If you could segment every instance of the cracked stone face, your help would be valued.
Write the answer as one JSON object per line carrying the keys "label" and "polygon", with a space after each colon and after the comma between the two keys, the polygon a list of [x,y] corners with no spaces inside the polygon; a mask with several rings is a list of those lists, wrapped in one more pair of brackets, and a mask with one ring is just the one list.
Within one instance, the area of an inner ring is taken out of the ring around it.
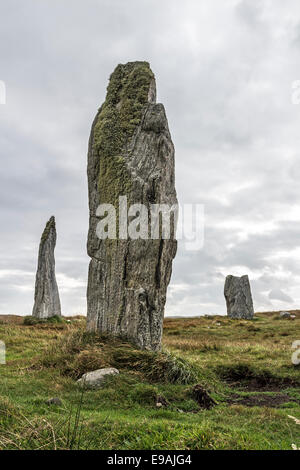
{"label": "cracked stone face", "polygon": [[239,277],[228,275],[225,282],[224,293],[226,301],[227,307],[227,313],[230,318],[243,319],[252,319],[254,314],[253,304],[252,299],[251,290],[249,280],[247,275]]}
{"label": "cracked stone face", "polygon": [[[162,327],[167,288],[171,277],[172,261],[176,253],[177,243],[175,239],[162,239],[161,234],[156,240],[146,239],[99,239],[96,234],[96,228],[100,218],[96,216],[97,207],[102,203],[113,204],[118,209],[118,196],[127,196],[129,206],[134,203],[142,203],[150,210],[150,204],[177,204],[174,170],[174,148],[171,138],[164,106],[156,103],[156,86],[154,76],[147,62],[134,62],[117,66],[110,78],[105,101],[98,112],[92,126],[89,144],[88,159],[89,217],[88,253],[91,258],[89,269],[87,297],[87,329],[123,337],[142,349],[157,351],[161,348]],[[117,216],[117,229],[119,224]]]}
{"label": "cracked stone face", "polygon": [[61,315],[61,309],[58,288],[55,273],[55,263],[54,252],[57,234],[56,233],[55,218],[51,217],[47,223],[41,238],[39,249],[38,262],[38,266],[36,275],[35,294],[34,299],[33,316],[43,319]]}

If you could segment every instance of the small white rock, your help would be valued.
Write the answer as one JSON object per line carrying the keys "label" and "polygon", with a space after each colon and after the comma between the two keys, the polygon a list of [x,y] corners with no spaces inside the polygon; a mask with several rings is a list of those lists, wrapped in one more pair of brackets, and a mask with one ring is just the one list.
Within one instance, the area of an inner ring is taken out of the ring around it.
{"label": "small white rock", "polygon": [[119,374],[118,370],[114,368],[102,368],[85,374],[78,380],[77,381],[78,384],[91,388],[97,388],[102,386],[108,376],[113,375]]}

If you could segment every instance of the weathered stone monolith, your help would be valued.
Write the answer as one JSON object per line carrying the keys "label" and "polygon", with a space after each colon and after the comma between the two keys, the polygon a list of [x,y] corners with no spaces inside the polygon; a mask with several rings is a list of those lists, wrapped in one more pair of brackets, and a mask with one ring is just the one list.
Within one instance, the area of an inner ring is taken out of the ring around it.
{"label": "weathered stone monolith", "polygon": [[33,316],[39,318],[43,319],[61,315],[61,309],[59,295],[55,273],[55,263],[54,252],[57,234],[56,233],[55,218],[52,216],[47,223],[41,238],[39,249],[37,273],[36,274],[35,294],[34,299]]}
{"label": "weathered stone monolith", "polygon": [[227,307],[227,313],[230,318],[239,319],[252,319],[254,314],[252,298],[249,280],[247,275],[239,277],[228,275],[225,282],[224,293],[226,301]]}
{"label": "weathered stone monolith", "polygon": [[[161,348],[162,327],[167,287],[170,280],[173,259],[176,253],[177,243],[175,239],[163,239],[160,232],[157,239],[132,239],[127,233],[127,227],[120,224],[119,207],[119,196],[127,196],[127,208],[136,203],[144,204],[149,211],[151,204],[177,204],[174,171],[174,149],[169,130],[164,106],[156,103],[156,82],[148,62],[132,62],[125,65],[118,65],[110,78],[105,101],[99,110],[93,123],[89,142],[88,163],[88,177],[90,218],[87,249],[91,260],[89,270],[87,297],[87,327],[89,331],[95,331],[125,338],[141,349],[157,351]],[[116,232],[117,239],[100,239],[95,232],[100,219],[96,215],[97,206],[104,203],[113,204],[117,211]],[[123,205],[123,214],[127,212]]]}

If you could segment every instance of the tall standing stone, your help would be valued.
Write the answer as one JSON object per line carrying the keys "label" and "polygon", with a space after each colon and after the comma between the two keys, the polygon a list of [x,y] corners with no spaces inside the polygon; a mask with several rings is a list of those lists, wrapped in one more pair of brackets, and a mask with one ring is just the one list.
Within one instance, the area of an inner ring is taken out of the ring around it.
{"label": "tall standing stone", "polygon": [[230,318],[239,319],[252,319],[254,314],[252,298],[250,285],[248,276],[246,275],[239,277],[228,275],[225,282],[224,293],[226,301],[227,307],[227,313]]}
{"label": "tall standing stone", "polygon": [[132,342],[140,348],[156,351],[161,348],[162,327],[167,287],[170,280],[173,259],[176,253],[177,243],[175,239],[162,239],[161,233],[157,239],[125,239],[123,224],[121,237],[119,231],[119,218],[117,217],[117,239],[99,239],[96,234],[96,229],[99,218],[95,216],[98,204],[105,203],[113,204],[118,213],[119,196],[127,196],[128,207],[134,203],[142,203],[148,208],[153,204],[177,204],[174,171],[174,148],[171,138],[164,106],[156,103],[156,82],[148,62],[132,62],[125,65],[118,65],[110,78],[105,101],[98,112],[92,126],[89,144],[88,159],[88,177],[90,218],[87,249],[91,260],[89,270],[87,297],[87,327],[89,331],[97,331],[115,336],[120,336]]}
{"label": "tall standing stone", "polygon": [[38,266],[36,275],[35,294],[34,299],[33,316],[42,319],[61,315],[61,309],[58,289],[55,274],[55,264],[54,251],[56,243],[57,234],[56,233],[55,218],[52,216],[47,223],[41,238],[39,249],[38,262]]}

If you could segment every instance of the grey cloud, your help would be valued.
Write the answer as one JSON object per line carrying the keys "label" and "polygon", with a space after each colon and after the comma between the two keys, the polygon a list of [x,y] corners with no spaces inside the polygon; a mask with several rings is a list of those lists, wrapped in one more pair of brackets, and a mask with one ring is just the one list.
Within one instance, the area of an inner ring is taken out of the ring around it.
{"label": "grey cloud", "polygon": [[236,11],[239,16],[243,21],[246,24],[256,29],[261,21],[262,8],[262,4],[257,4],[250,0],[244,0],[237,4]]}
{"label": "grey cloud", "polygon": [[286,302],[293,303],[293,299],[282,291],[281,289],[273,289],[269,294],[269,299],[272,299]]}
{"label": "grey cloud", "polygon": [[[176,150],[176,173],[179,201],[205,203],[205,246],[197,254],[186,252],[180,243],[175,263],[167,309],[168,314],[196,315],[203,313],[226,313],[223,292],[224,275],[242,269],[250,272],[255,304],[263,308],[276,308],[276,299],[268,299],[268,291],[279,289],[291,293],[284,308],[288,308],[292,298],[297,302],[297,287],[300,262],[292,253],[299,247],[299,221],[297,215],[300,201],[298,151],[300,147],[299,120],[300,106],[291,106],[291,82],[300,78],[298,68],[300,9],[298,1],[289,0],[283,6],[277,2],[270,9],[266,0],[256,3],[250,0],[227,2],[212,1],[183,3],[166,0],[158,4],[157,0],[124,2],[120,0],[45,0],[41,2],[12,0],[2,6],[0,35],[1,77],[7,84],[7,105],[0,107],[0,144],[2,171],[0,177],[1,236],[0,251],[0,270],[7,274],[0,278],[0,313],[29,313],[32,307],[33,285],[39,240],[43,226],[51,214],[56,215],[58,230],[56,264],[62,290],[61,299],[65,313],[85,312],[85,287],[88,263],[86,252],[87,223],[86,152],[91,122],[104,97],[109,75],[117,63],[135,59],[149,60],[156,74],[159,98],[165,105]],[[285,13],[291,11],[293,21]],[[293,206],[294,213],[288,216]]]}

